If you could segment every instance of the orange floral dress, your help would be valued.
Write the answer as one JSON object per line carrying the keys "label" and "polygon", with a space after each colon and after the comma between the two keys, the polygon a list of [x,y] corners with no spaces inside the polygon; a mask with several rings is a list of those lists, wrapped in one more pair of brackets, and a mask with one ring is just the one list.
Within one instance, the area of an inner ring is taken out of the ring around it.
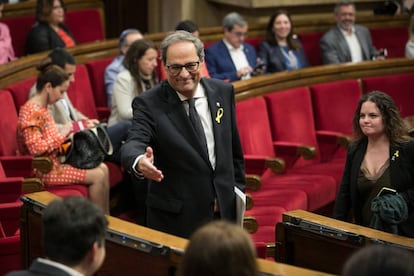
{"label": "orange floral dress", "polygon": [[17,130],[17,141],[20,153],[25,155],[42,156],[46,156],[51,158],[53,162],[53,169],[48,173],[44,174],[35,169],[34,172],[35,176],[40,178],[46,186],[67,185],[85,183],[86,174],[86,170],[75,168],[70,165],[61,163],[58,154],[58,148],[67,138],[60,134],[48,108],[42,106],[31,102],[26,102],[20,109]]}

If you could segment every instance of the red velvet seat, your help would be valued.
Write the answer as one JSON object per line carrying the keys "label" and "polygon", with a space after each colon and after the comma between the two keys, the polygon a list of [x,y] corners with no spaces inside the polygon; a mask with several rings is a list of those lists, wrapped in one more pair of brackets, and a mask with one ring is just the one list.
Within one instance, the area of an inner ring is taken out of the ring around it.
{"label": "red velvet seat", "polygon": [[[332,156],[345,158],[346,154],[346,148],[332,143],[323,143],[321,139],[323,133],[325,137],[331,134],[331,136],[340,135],[345,135],[351,138],[353,131],[353,127],[352,122],[355,110],[357,106],[359,99],[362,95],[360,84],[359,80],[345,80],[333,82],[311,85],[310,87],[316,131],[321,151],[327,153],[327,159],[333,158]],[[331,154],[327,152],[333,152]]]}
{"label": "red velvet seat", "polygon": [[13,97],[14,103],[16,107],[17,113],[20,109],[20,108],[23,104],[27,102],[29,95],[29,93],[32,87],[35,84],[37,76],[34,76],[19,82],[13,84],[6,88],[11,92],[11,93]]}
{"label": "red velvet seat", "polygon": [[[292,192],[291,194],[300,194],[303,192],[307,194],[307,209],[312,211],[322,207],[332,202],[335,196],[335,181],[333,177],[326,175],[321,175],[311,174],[307,175],[294,173],[288,171],[282,174],[276,174],[270,168],[266,167],[266,161],[276,156],[272,142],[271,133],[266,104],[263,98],[259,97],[242,101],[236,104],[237,123],[246,163],[246,174],[255,174],[261,176],[262,184],[261,189],[256,192],[251,192],[255,203],[265,200],[271,201],[278,190],[291,190],[295,191],[299,190],[299,193]],[[299,208],[303,204],[296,195],[293,202],[297,202]],[[296,209],[290,205],[284,205],[283,208],[288,209]],[[255,201],[255,195],[262,199]]]}
{"label": "red velvet seat", "polygon": [[374,46],[378,49],[382,49],[386,48],[388,53],[388,58],[392,58],[405,57],[405,45],[409,38],[407,27],[390,27],[388,28],[371,28],[370,31],[373,43]]}
{"label": "red velvet seat", "polygon": [[110,113],[110,108],[107,107],[107,95],[105,89],[104,76],[106,67],[112,62],[113,58],[111,56],[110,58],[106,58],[92,61],[85,63],[87,69],[93,92],[95,103],[98,109],[105,108],[108,110],[108,117]]}
{"label": "red velvet seat", "polygon": [[10,31],[10,35],[12,39],[12,43],[15,53],[16,57],[21,57],[25,55],[25,47],[26,39],[31,28],[35,22],[35,18],[33,14],[29,16],[22,16],[6,18],[2,18],[0,21],[4,23],[9,27]]}
{"label": "red velvet seat", "polygon": [[257,207],[246,211],[245,216],[250,216],[255,217],[258,225],[258,229],[255,233],[251,233],[252,240],[256,243],[264,242],[267,243],[275,243],[275,226],[277,223],[282,221],[282,216],[286,209],[278,206],[263,206],[261,207]]}
{"label": "red velvet seat", "polygon": [[[324,153],[320,151],[316,133],[310,93],[307,87],[298,88],[272,93],[265,96],[266,101],[269,112],[269,118],[272,134],[272,139],[276,146],[276,154],[287,160],[287,171],[292,170],[297,173],[325,175],[332,176],[336,181],[336,187],[338,187],[342,177],[345,160],[343,158],[336,160],[326,160],[329,162],[322,162]],[[312,146],[316,151],[314,156],[304,157],[297,154],[301,146]]]}
{"label": "red velvet seat", "polygon": [[83,10],[75,10],[67,11],[65,15],[65,23],[72,32],[78,43],[82,43],[99,41],[105,39],[105,32],[102,20],[101,19],[100,11],[97,9],[85,9]]}
{"label": "red velvet seat", "polygon": [[307,33],[303,34],[300,34],[299,37],[301,41],[305,54],[309,62],[309,64],[314,66],[321,65],[323,64],[320,49],[320,40],[323,35],[323,33]]}
{"label": "red velvet seat", "polygon": [[407,73],[405,74],[391,75],[372,77],[363,78],[362,81],[363,92],[366,93],[370,92],[374,90],[379,90],[388,94],[392,97],[399,109],[402,117],[413,116],[414,114],[414,109],[412,104],[414,101],[414,84],[413,86],[414,73]]}
{"label": "red velvet seat", "polygon": [[4,275],[8,272],[21,269],[20,244],[20,237],[19,224],[20,210],[21,202],[14,202],[12,203],[0,203],[0,275]]}

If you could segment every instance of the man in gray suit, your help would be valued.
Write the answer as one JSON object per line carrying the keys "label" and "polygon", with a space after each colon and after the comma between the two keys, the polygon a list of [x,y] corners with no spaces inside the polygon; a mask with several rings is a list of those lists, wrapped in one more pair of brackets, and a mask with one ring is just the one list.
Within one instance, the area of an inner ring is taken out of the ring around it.
{"label": "man in gray suit", "polygon": [[203,43],[193,35],[185,31],[177,31],[164,39],[160,48],[163,63],[168,75],[166,79],[157,86],[138,96],[133,101],[133,123],[126,142],[122,147],[122,162],[125,168],[137,177],[141,176],[150,180],[146,202],[147,208],[147,226],[165,232],[187,238],[198,227],[210,220],[219,218],[236,222],[236,200],[235,187],[244,192],[245,187],[243,155],[236,124],[234,90],[232,85],[220,80],[201,78],[200,73],[204,59]]}
{"label": "man in gray suit", "polygon": [[373,45],[371,36],[369,30],[363,26],[355,24],[355,6],[350,0],[340,0],[336,5],[334,11],[337,25],[331,29],[321,38],[320,43],[321,54],[324,64],[332,64],[348,62],[357,62],[376,59],[381,59],[385,57],[379,55],[379,53]]}

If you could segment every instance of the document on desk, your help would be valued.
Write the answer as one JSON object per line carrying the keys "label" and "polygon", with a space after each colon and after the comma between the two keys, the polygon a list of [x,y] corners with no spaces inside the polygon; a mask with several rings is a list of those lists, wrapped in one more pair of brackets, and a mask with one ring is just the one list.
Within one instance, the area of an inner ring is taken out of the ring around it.
{"label": "document on desk", "polygon": [[243,221],[244,215],[246,208],[246,197],[245,193],[235,186],[234,189],[236,196],[236,209],[237,223],[239,223],[243,228]]}

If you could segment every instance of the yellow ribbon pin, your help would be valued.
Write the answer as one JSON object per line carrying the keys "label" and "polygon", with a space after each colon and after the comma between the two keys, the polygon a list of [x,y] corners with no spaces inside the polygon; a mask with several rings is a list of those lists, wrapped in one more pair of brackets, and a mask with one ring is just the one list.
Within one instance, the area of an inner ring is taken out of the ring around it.
{"label": "yellow ribbon pin", "polygon": [[218,122],[219,124],[222,117],[224,112],[223,108],[218,108],[215,120],[216,120],[217,124]]}

